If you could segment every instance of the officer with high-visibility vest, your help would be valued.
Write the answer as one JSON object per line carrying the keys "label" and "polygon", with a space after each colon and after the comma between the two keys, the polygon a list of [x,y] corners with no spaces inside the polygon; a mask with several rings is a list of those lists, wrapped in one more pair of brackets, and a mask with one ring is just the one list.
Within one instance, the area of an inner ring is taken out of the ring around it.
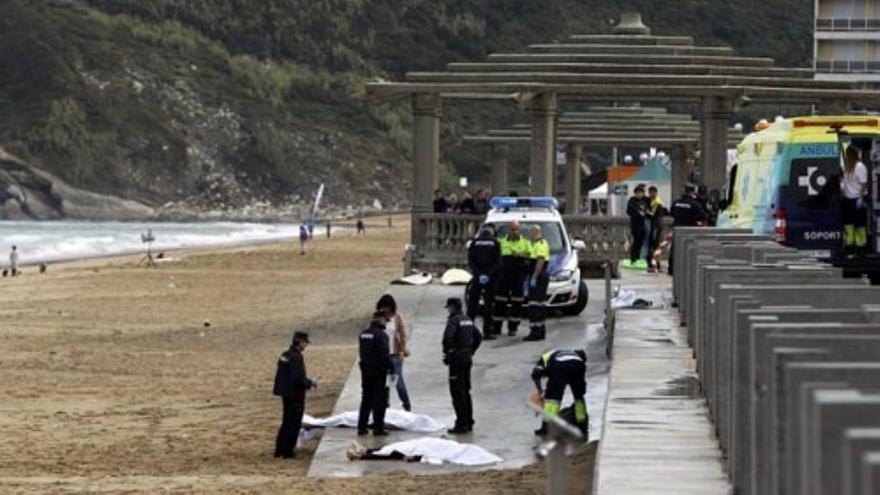
{"label": "officer with high-visibility vest", "polygon": [[507,320],[508,335],[512,336],[516,335],[523,313],[524,294],[523,289],[527,276],[528,262],[530,255],[530,242],[521,235],[521,228],[519,222],[513,221],[507,226],[508,234],[500,239],[502,262],[502,267],[495,291],[495,316],[493,333],[497,335],[501,333],[501,327],[505,319]]}
{"label": "officer with high-visibility vest", "polygon": [[[582,350],[552,350],[542,355],[533,369],[531,376],[539,393],[543,395],[543,406],[545,414],[554,415],[559,415],[566,386],[570,387],[574,400],[574,411],[575,423],[582,433],[586,442],[588,435],[588,415],[585,401],[586,385],[586,353]],[[546,434],[546,423],[534,433],[540,435]],[[542,378],[547,378],[546,387],[542,387]]]}
{"label": "officer with high-visibility vest", "polygon": [[527,283],[530,332],[523,340],[528,341],[535,341],[544,340],[546,336],[545,322],[546,316],[546,301],[549,282],[548,267],[550,256],[549,244],[543,236],[540,226],[532,225],[529,234],[531,239],[530,250],[530,259]]}

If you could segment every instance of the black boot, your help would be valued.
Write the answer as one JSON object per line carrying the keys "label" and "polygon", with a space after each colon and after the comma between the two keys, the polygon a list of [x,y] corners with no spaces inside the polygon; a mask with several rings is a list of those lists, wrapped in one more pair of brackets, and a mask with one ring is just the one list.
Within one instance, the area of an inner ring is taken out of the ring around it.
{"label": "black boot", "polygon": [[535,435],[542,436],[547,434],[548,430],[546,422],[542,422],[541,427],[535,430],[534,431]]}

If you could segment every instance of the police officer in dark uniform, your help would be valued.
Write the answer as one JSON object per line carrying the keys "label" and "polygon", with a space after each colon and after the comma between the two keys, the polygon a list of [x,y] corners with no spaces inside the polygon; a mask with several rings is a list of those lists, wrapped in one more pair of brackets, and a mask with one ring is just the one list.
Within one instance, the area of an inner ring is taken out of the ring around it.
{"label": "police officer in dark uniform", "polygon": [[463,434],[471,432],[474,424],[472,402],[470,392],[470,377],[473,354],[479,346],[481,341],[481,335],[474,325],[472,320],[462,314],[462,301],[458,298],[449,298],[446,304],[449,315],[444,333],[442,342],[443,354],[443,361],[449,368],[449,387],[456,418],[454,427],[447,431],[451,434]]}
{"label": "police officer in dark uniform", "polygon": [[[574,407],[575,423],[587,440],[588,418],[585,400],[586,386],[586,353],[582,350],[553,350],[542,355],[533,370],[531,375],[539,394],[543,394],[544,412],[549,415],[559,415],[565,388],[570,387],[575,400]],[[534,433],[538,434],[546,434],[546,424],[542,424],[541,428]],[[542,378],[547,378],[546,387],[542,387]]]}
{"label": "police officer in dark uniform", "polygon": [[[673,218],[674,222],[674,227],[692,227],[706,225],[708,218],[708,214],[700,202],[697,197],[697,188],[692,184],[687,184],[684,189],[684,193],[681,198],[674,201],[670,208],[670,214]],[[673,275],[673,256],[672,249],[670,249],[669,264],[668,274]]]}
{"label": "police officer in dark uniform", "polygon": [[549,244],[543,236],[540,226],[532,225],[529,233],[531,240],[528,285],[528,302],[530,326],[530,333],[522,340],[527,341],[535,341],[544,340],[546,336],[545,322],[546,318],[546,302],[549,283],[548,266],[550,259],[550,251]]}
{"label": "police officer in dark uniform", "polygon": [[294,332],[292,343],[289,349],[283,352],[279,358],[274,383],[273,394],[282,398],[283,410],[282,423],[277,435],[274,456],[278,458],[295,458],[294,450],[298,438],[304,412],[306,391],[316,386],[316,382],[307,376],[302,353],[309,344],[309,337],[306,332]]}
{"label": "police officer in dark uniform", "polygon": [[384,311],[377,311],[374,315],[369,327],[359,335],[359,363],[362,381],[362,392],[358,422],[358,435],[364,435],[368,433],[369,420],[372,413],[373,425],[373,435],[378,436],[387,435],[384,425],[385,413],[389,403],[388,378],[392,371],[389,339],[385,330],[389,315]]}
{"label": "police officer in dark uniform", "polygon": [[495,238],[491,226],[484,226],[481,230],[476,239],[471,242],[468,252],[468,263],[474,278],[467,295],[467,315],[471,320],[475,319],[481,296],[483,300],[482,316],[483,320],[483,335],[488,340],[495,339],[495,332],[500,330],[495,327],[494,318],[494,308],[495,288],[501,269],[501,245]]}

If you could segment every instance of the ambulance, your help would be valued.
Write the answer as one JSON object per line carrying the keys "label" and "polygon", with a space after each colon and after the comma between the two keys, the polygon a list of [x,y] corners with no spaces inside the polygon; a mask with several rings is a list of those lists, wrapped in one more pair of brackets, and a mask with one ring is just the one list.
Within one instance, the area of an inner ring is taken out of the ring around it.
{"label": "ambulance", "polygon": [[870,178],[871,209],[869,233],[873,253],[878,251],[876,230],[877,218],[880,208],[876,200],[880,165],[871,161],[874,144],[880,142],[880,116],[810,116],[778,120],[764,129],[748,135],[737,148],[737,160],[730,172],[727,207],[719,216],[718,225],[724,227],[748,228],[757,233],[772,235],[781,244],[801,250],[809,251],[821,257],[839,257],[842,241],[842,231],[840,207],[840,190],[842,150],[853,145],[860,147]]}

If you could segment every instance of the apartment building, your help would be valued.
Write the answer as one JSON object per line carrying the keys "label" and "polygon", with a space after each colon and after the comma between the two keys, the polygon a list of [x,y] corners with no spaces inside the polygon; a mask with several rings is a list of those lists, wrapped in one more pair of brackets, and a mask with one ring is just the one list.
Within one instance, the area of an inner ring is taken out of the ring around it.
{"label": "apartment building", "polygon": [[815,0],[814,31],[814,65],[817,79],[827,80],[866,82],[876,85],[880,82],[880,7],[880,0]]}

